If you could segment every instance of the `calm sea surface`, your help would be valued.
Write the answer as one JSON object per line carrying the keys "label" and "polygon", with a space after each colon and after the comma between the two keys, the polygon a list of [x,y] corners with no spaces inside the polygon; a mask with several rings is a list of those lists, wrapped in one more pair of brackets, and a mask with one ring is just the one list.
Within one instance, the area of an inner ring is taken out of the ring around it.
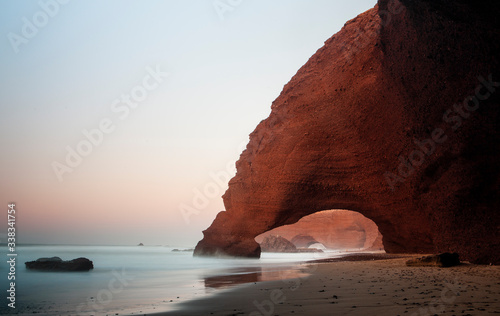
{"label": "calm sea surface", "polygon": [[[293,277],[293,271],[301,272],[305,267],[300,262],[328,257],[340,256],[340,253],[305,253],[291,254],[263,253],[262,259],[229,259],[192,257],[192,252],[171,252],[175,248],[156,246],[53,246],[39,245],[35,246],[17,246],[16,271],[16,309],[9,308],[7,296],[10,282],[7,278],[9,271],[6,254],[0,262],[0,277],[3,296],[0,314],[5,315],[16,314],[25,315],[125,315],[150,313],[176,309],[176,303],[212,294],[221,290],[228,290],[230,284],[278,279],[284,276]],[[57,255],[65,261],[85,256],[94,262],[94,269],[88,272],[39,272],[26,270],[24,262]],[[4,245],[3,255],[8,253]]]}

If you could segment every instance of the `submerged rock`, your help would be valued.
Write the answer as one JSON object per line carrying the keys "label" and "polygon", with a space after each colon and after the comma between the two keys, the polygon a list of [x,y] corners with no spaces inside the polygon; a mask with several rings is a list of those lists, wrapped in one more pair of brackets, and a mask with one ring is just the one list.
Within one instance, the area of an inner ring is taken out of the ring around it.
{"label": "submerged rock", "polygon": [[407,266],[429,266],[446,267],[450,267],[455,266],[460,264],[459,255],[456,253],[442,253],[442,254],[427,256],[409,260],[406,263]]}
{"label": "submerged rock", "polygon": [[61,271],[88,271],[94,268],[93,266],[93,262],[86,258],[81,257],[73,260],[65,261],[58,257],[52,257],[50,258],[40,258],[34,261],[25,262],[26,268],[31,270],[48,271],[54,271],[52,272]]}

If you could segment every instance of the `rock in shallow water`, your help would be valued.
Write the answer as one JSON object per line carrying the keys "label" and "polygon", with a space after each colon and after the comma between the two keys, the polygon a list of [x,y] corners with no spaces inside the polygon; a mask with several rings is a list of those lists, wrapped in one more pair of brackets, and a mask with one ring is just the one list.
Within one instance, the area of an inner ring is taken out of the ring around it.
{"label": "rock in shallow water", "polygon": [[54,272],[63,271],[88,271],[94,268],[93,266],[93,262],[88,259],[83,257],[67,261],[63,261],[60,257],[52,257],[50,258],[40,258],[34,261],[25,262],[26,268],[31,270],[46,271]]}

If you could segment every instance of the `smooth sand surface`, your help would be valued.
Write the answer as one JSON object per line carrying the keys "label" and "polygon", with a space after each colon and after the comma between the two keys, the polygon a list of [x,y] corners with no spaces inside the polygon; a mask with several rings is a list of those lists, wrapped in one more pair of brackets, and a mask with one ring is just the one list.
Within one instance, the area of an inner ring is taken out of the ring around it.
{"label": "smooth sand surface", "polygon": [[283,280],[277,281],[251,283],[223,291],[213,296],[180,304],[181,310],[155,315],[249,315],[253,316],[270,315],[408,315],[412,316],[433,315],[487,315],[500,314],[500,266],[483,266],[467,264],[449,268],[427,267],[408,267],[404,264],[409,258],[418,257],[413,255],[401,258],[372,261],[352,261],[304,264],[304,271],[311,274],[297,279],[289,279],[283,274]]}

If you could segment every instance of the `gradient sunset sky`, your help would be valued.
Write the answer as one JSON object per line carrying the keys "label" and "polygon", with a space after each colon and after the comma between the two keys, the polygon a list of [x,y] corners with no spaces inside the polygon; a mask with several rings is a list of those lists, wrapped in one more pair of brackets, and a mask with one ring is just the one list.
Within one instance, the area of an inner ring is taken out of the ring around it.
{"label": "gradient sunset sky", "polygon": [[[63,0],[11,1],[0,2],[0,75],[0,140],[1,152],[0,177],[0,200],[4,213],[1,217],[0,240],[5,243],[7,228],[7,204],[16,202],[18,242],[27,243],[135,245],[141,242],[148,245],[194,246],[223,206],[221,196],[227,188],[227,174],[234,175],[234,164],[257,124],[269,115],[271,104],[298,69],[347,21],[375,5],[376,1],[292,0],[223,0],[131,1]],[[82,151],[81,160],[70,158],[71,166],[66,161],[70,150]],[[85,130],[94,136],[94,145],[86,139]],[[184,217],[180,209],[197,212]],[[107,132],[93,133],[100,125]]]}

